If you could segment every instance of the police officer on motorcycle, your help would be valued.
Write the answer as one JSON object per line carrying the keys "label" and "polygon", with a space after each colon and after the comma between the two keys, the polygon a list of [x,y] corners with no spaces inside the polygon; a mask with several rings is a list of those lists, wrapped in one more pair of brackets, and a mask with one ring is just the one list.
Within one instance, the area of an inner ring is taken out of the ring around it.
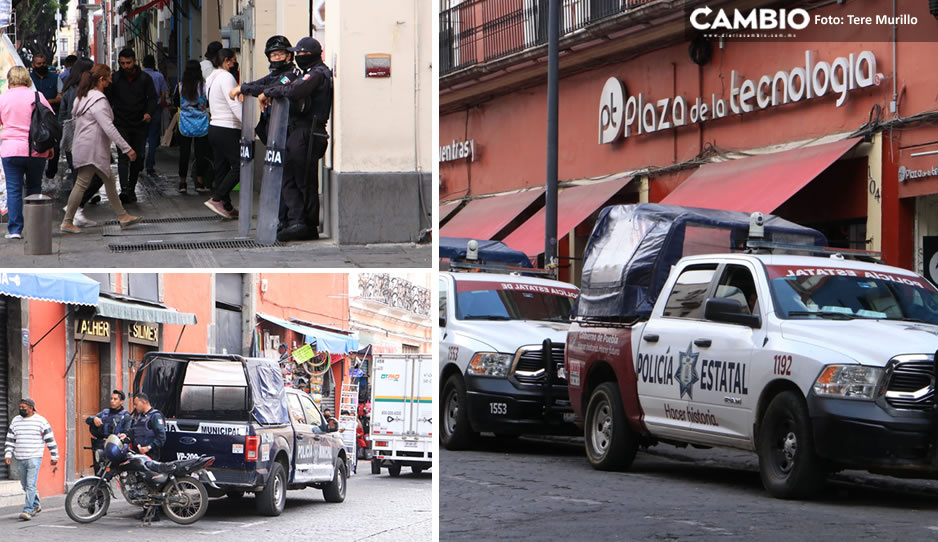
{"label": "police officer on motorcycle", "polygon": [[304,37],[290,51],[294,53],[296,65],[304,73],[289,84],[269,87],[258,97],[261,104],[265,105],[273,98],[290,98],[290,106],[281,205],[281,229],[278,233],[278,241],[318,239],[319,210],[318,179],[317,161],[324,156],[328,143],[326,128],[333,102],[333,83],[332,72],[322,61],[322,48],[320,43],[312,37]]}
{"label": "police officer on motorcycle", "polygon": [[139,391],[134,397],[134,405],[135,411],[130,432],[118,436],[122,439],[129,435],[133,443],[139,452],[148,456],[152,459],[159,461],[161,447],[166,443],[166,427],[165,418],[161,412],[151,406],[147,394]]}
{"label": "police officer on motorcycle", "polygon": [[110,435],[117,435],[129,432],[131,424],[131,415],[123,406],[125,395],[123,391],[114,389],[110,397],[109,407],[95,415],[87,417],[85,421],[89,426],[89,430],[92,436],[92,449],[98,449],[103,448],[105,439]]}

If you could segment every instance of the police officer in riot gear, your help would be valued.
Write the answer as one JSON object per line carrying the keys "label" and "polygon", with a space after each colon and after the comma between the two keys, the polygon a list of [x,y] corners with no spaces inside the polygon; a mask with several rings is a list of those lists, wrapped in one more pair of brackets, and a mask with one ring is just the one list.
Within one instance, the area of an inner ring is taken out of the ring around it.
{"label": "police officer in riot gear", "polygon": [[295,63],[303,74],[288,84],[271,86],[258,96],[263,107],[273,98],[290,98],[290,106],[281,202],[279,241],[287,241],[305,239],[318,239],[319,210],[318,177],[317,162],[324,156],[328,143],[326,127],[332,106],[333,94],[332,72],[322,61],[322,48],[320,43],[312,37],[304,37],[290,51],[295,53]]}
{"label": "police officer in riot gear", "polygon": [[129,433],[117,435],[122,439],[129,435],[140,454],[144,454],[155,460],[159,461],[161,447],[166,443],[166,427],[165,418],[161,412],[151,406],[147,394],[140,392],[134,395],[135,412]]}
{"label": "police officer in riot gear", "polygon": [[[280,35],[274,35],[267,40],[264,51],[269,61],[269,74],[255,81],[244,83],[236,87],[229,93],[231,98],[243,100],[239,95],[259,96],[268,87],[279,84],[281,85],[288,84],[304,73],[295,66],[293,58],[293,53],[288,50],[293,46],[287,37]],[[255,133],[266,146],[267,130],[269,123],[270,110],[268,106],[262,110],[260,119],[255,129]]]}
{"label": "police officer in riot gear", "polygon": [[97,414],[86,418],[86,422],[93,437],[92,444],[93,449],[103,448],[104,440],[110,435],[117,435],[129,432],[131,425],[131,414],[122,406],[125,396],[124,392],[114,389],[110,397],[109,408],[103,410]]}

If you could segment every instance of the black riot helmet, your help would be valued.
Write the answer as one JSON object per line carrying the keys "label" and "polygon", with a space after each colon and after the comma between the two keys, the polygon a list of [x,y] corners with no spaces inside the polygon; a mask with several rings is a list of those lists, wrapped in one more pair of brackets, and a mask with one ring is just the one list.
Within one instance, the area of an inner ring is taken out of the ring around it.
{"label": "black riot helmet", "polygon": [[272,52],[280,50],[288,52],[288,56],[286,60],[270,61],[269,69],[271,73],[278,73],[288,68],[293,60],[293,53],[289,51],[293,46],[287,37],[280,35],[274,35],[269,38],[266,43],[264,52],[269,61]]}

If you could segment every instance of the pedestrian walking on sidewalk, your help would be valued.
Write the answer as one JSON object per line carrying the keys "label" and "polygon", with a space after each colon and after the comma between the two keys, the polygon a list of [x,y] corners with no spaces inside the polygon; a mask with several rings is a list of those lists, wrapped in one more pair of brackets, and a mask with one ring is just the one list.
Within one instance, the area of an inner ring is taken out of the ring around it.
{"label": "pedestrian walking on sidewalk", "polygon": [[19,401],[19,415],[13,418],[7,432],[4,453],[5,464],[13,464],[18,473],[25,496],[25,506],[19,518],[28,521],[42,510],[37,488],[38,477],[44,452],[43,447],[48,447],[51,457],[51,466],[56,467],[58,460],[58,448],[50,424],[45,418],[36,413],[34,400],[25,397]]}
{"label": "pedestrian walking on sidewalk", "polygon": [[[61,143],[61,151],[65,155],[68,166],[71,171],[70,175],[73,187],[77,179],[77,170],[74,166],[71,151],[74,138],[74,129],[73,108],[81,76],[94,66],[94,62],[88,58],[81,58],[74,62],[64,83],[63,92],[63,97],[58,116],[63,126],[63,137]],[[84,216],[83,208],[103,185],[103,181],[96,174],[83,196],[80,206],[76,212],[74,219],[74,224],[80,227],[91,227],[98,224]]]}
{"label": "pedestrian walking on sidewalk", "polygon": [[178,128],[179,133],[178,138],[180,147],[179,166],[179,193],[186,193],[188,170],[192,147],[195,147],[194,167],[196,179],[196,192],[201,193],[210,192],[205,182],[207,174],[212,166],[211,157],[211,149],[208,142],[209,116],[208,111],[208,103],[205,93],[205,83],[203,79],[200,63],[190,59],[183,74],[182,82],[177,85],[173,100],[176,107],[180,109]]}
{"label": "pedestrian walking on sidewalk", "polygon": [[[58,115],[62,98],[63,81],[53,69],[50,74],[47,57],[43,53],[38,53],[33,56],[31,77],[36,90],[42,94],[48,101],[53,112]],[[57,174],[60,148],[58,143],[53,148],[53,157],[47,163],[45,174],[48,179],[54,179]]]}
{"label": "pedestrian walking on sidewalk", "polygon": [[157,119],[157,97],[153,82],[149,75],[137,66],[134,51],[126,47],[119,54],[119,73],[106,93],[113,111],[114,123],[122,138],[129,143],[136,154],[140,156],[140,160],[129,160],[129,154],[122,151],[118,160],[118,171],[121,189],[120,198],[122,203],[133,203],[137,201],[135,190],[139,174],[143,168],[146,140],[150,123]]}
{"label": "pedestrian walking on sidewalk", "polygon": [[75,131],[72,149],[74,166],[78,172],[77,181],[70,194],[65,217],[59,229],[64,233],[81,233],[81,229],[72,222],[85,192],[95,174],[103,179],[108,199],[111,206],[118,218],[121,228],[129,227],[141,221],[141,217],[129,215],[124,208],[117,192],[116,181],[110,169],[110,142],[114,142],[122,152],[126,153],[131,163],[138,159],[137,153],[121,135],[114,124],[112,111],[103,90],[111,83],[112,78],[110,68],[103,64],[96,64],[91,70],[83,75],[77,91],[74,107]]}
{"label": "pedestrian walking on sidewalk", "polygon": [[157,149],[160,145],[160,138],[162,134],[162,119],[163,111],[168,105],[169,91],[164,75],[156,69],[156,61],[154,55],[148,54],[143,59],[144,72],[152,79],[157,99],[157,106],[156,113],[149,124],[147,142],[147,153],[145,163],[147,174],[152,177],[156,175],[155,166]]}
{"label": "pedestrian walking on sidewalk", "polygon": [[231,205],[230,193],[239,180],[240,168],[240,139],[242,106],[238,101],[228,95],[238,84],[229,71],[238,60],[233,50],[225,48],[220,51],[214,62],[215,68],[206,83],[211,119],[208,134],[209,142],[213,150],[215,173],[214,177],[215,185],[213,197],[206,201],[205,205],[224,218],[236,218],[239,212]]}
{"label": "pedestrian walking on sidewalk", "polygon": [[[23,212],[23,195],[32,195],[41,193],[43,172],[47,161],[53,154],[52,150],[40,153],[30,151],[29,140],[30,123],[36,99],[36,92],[29,88],[31,81],[29,71],[23,66],[15,66],[7,72],[8,90],[0,96],[0,128],[0,156],[5,174],[9,216],[6,239],[21,239],[24,225]],[[42,107],[52,108],[47,99],[40,92],[39,99]]]}

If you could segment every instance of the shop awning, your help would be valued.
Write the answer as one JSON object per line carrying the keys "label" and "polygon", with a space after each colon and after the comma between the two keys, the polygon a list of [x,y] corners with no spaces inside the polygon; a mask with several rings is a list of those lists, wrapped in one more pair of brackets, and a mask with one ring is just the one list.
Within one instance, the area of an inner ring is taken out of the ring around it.
{"label": "shop awning", "polygon": [[29,299],[81,305],[95,306],[98,302],[99,290],[99,283],[81,274],[61,273],[24,273],[2,272],[0,276],[0,294]]}
{"label": "shop awning", "polygon": [[498,196],[482,198],[471,201],[440,229],[439,236],[444,237],[454,237],[478,239],[490,239],[506,226],[543,194],[544,189],[537,189]]}
{"label": "shop awning", "polygon": [[179,312],[174,309],[147,304],[115,300],[100,296],[95,313],[100,316],[128,321],[134,321],[152,323],[186,325],[194,325],[197,323],[195,314]]}
{"label": "shop awning", "polygon": [[306,341],[316,345],[317,349],[329,351],[331,353],[347,353],[351,351],[355,351],[359,349],[359,342],[356,337],[348,336],[319,329],[288,321],[261,313],[257,313],[257,317],[284,328],[289,329],[304,336]]}
{"label": "shop awning", "polygon": [[[605,203],[632,180],[632,175],[619,179],[574,186],[558,191],[557,233],[559,239],[568,233]],[[544,252],[545,236],[545,223],[546,209],[542,209],[505,238],[503,243],[532,257]]]}
{"label": "shop awning", "polygon": [[771,213],[855,146],[862,138],[850,138],[841,141],[734,160],[705,164],[659,203],[666,204],[735,211]]}
{"label": "shop awning", "polygon": [[460,199],[456,201],[447,202],[441,204],[439,210],[439,222],[442,223],[456,211],[459,206],[462,202]]}

